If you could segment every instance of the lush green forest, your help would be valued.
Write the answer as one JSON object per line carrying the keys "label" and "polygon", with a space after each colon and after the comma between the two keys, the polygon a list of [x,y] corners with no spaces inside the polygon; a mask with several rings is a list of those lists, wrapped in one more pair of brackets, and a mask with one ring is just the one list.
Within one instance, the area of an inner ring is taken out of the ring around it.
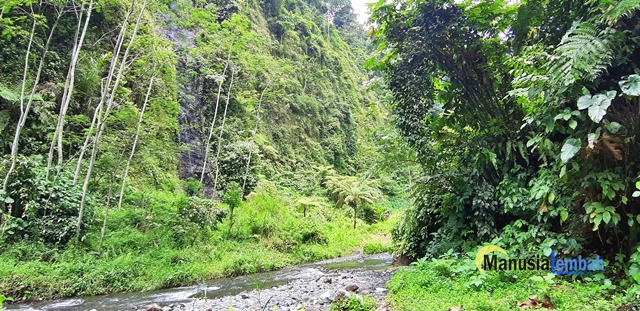
{"label": "lush green forest", "polygon": [[[344,255],[364,246],[384,252],[390,245],[390,227],[408,202],[406,190],[407,179],[401,171],[376,164],[386,146],[393,146],[395,133],[386,126],[388,112],[375,93],[364,88],[371,75],[362,68],[370,46],[364,28],[356,25],[348,4],[298,1],[235,2],[221,1],[19,1],[4,2],[1,18],[0,145],[2,149],[2,178],[0,236],[0,294],[15,300],[90,295],[187,285],[211,278],[257,272]],[[380,141],[382,134],[391,138]]]}
{"label": "lush green forest", "polygon": [[[6,0],[0,3],[0,260],[0,308],[5,297],[15,301],[146,290],[188,285],[220,277],[248,274],[346,255],[354,251],[389,252],[413,264],[397,271],[388,284],[391,310],[506,310],[538,307],[565,310],[635,310],[640,294],[640,0],[518,1],[381,0],[370,4],[370,25],[360,25],[348,0]],[[506,250],[511,258],[599,256],[606,262],[604,271],[561,276],[547,271],[477,271],[476,254],[487,244]],[[373,308],[368,300],[352,300],[331,310],[368,310]]]}

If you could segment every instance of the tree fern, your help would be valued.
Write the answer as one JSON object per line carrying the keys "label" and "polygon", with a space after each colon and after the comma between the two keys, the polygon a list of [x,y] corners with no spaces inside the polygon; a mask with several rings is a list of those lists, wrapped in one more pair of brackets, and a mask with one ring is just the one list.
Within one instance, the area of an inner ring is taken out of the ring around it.
{"label": "tree fern", "polygon": [[552,82],[561,84],[567,86],[573,83],[577,80],[583,80],[592,81],[610,65],[613,55],[614,36],[615,32],[612,28],[608,28],[601,30],[592,23],[585,22],[576,24],[565,34],[557,48],[549,73]]}
{"label": "tree fern", "polygon": [[637,10],[640,9],[640,0],[622,0],[606,9],[602,17],[601,21],[607,24],[612,25],[622,18],[629,17]]}

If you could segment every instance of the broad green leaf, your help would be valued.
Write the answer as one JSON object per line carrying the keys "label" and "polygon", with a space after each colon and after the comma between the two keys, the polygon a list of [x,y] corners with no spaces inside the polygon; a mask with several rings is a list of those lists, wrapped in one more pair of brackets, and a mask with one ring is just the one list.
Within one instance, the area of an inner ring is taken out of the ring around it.
{"label": "broad green leaf", "polygon": [[577,121],[573,120],[570,120],[568,125],[570,125],[568,126],[572,129],[575,129],[576,128],[578,124],[577,125]]}
{"label": "broad green leaf", "polygon": [[19,100],[19,96],[16,94],[7,89],[0,86],[0,97],[10,102],[16,102]]}
{"label": "broad green leaf", "polygon": [[589,133],[587,136],[588,140],[588,144],[589,148],[594,148],[595,141],[597,140],[597,136],[599,136],[595,133]]}
{"label": "broad green leaf", "polygon": [[623,93],[630,96],[640,96],[640,76],[636,74],[632,75],[630,75],[627,79],[619,81],[619,85]]}
{"label": "broad green leaf", "polygon": [[570,138],[565,141],[565,142],[561,150],[561,159],[564,163],[568,161],[575,156],[575,154],[579,151],[581,146],[581,141],[578,139],[574,138]]}
{"label": "broad green leaf", "polygon": [[608,108],[616,95],[616,91],[609,91],[605,94],[597,94],[593,96],[587,95],[581,96],[578,100],[577,105],[579,110],[588,109],[588,115],[594,122],[599,123],[606,114]]}
{"label": "broad green leaf", "polygon": [[14,203],[14,200],[12,198],[8,197],[7,196],[4,200],[4,201],[6,204],[10,204]]}
{"label": "broad green leaf", "polygon": [[608,124],[607,123],[607,128],[610,132],[614,134],[618,132],[621,127],[621,124],[617,122],[612,122]]}
{"label": "broad green leaf", "polygon": [[583,110],[588,108],[594,105],[596,101],[594,97],[590,95],[584,95],[579,98],[577,102],[577,106],[579,110]]}
{"label": "broad green leaf", "polygon": [[600,123],[606,114],[608,108],[610,104],[610,100],[607,104],[599,105],[595,105],[588,108],[588,114],[591,119],[596,123]]}
{"label": "broad green leaf", "polygon": [[563,222],[567,220],[568,218],[568,211],[564,210],[560,212],[560,216],[561,222]]}
{"label": "broad green leaf", "polygon": [[636,282],[640,283],[640,265],[634,264],[635,265],[631,265],[629,272],[630,274]]}
{"label": "broad green leaf", "polygon": [[606,212],[602,214],[602,219],[607,225],[610,222],[611,218],[611,214],[608,212]]}
{"label": "broad green leaf", "polygon": [[602,220],[602,216],[603,215],[599,214],[595,216],[593,220],[594,226],[592,230],[594,231],[598,230],[600,224]]}

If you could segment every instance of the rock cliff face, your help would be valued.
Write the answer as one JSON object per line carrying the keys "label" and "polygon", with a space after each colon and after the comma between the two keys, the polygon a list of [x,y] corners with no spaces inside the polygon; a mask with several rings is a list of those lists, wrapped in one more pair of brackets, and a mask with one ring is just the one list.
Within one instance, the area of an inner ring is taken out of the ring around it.
{"label": "rock cliff face", "polygon": [[[174,22],[169,22],[162,27],[162,36],[173,43],[173,50],[178,58],[178,61],[176,66],[179,84],[178,91],[180,106],[179,120],[180,130],[179,139],[180,151],[180,161],[178,175],[182,180],[191,177],[197,177],[201,174],[205,155],[205,151],[203,139],[204,135],[201,122],[204,109],[199,91],[199,80],[197,76],[185,74],[190,71],[188,60],[190,49],[195,47],[195,35],[194,31],[179,26]],[[180,14],[174,6],[171,11],[178,16]],[[207,169],[206,176],[209,176],[211,170],[210,165]]]}
{"label": "rock cliff face", "polygon": [[[331,26],[332,33],[329,37],[321,31],[327,29],[326,20],[320,11],[325,3],[293,2],[287,6],[279,3],[249,1],[238,6],[227,4],[221,7],[212,2],[204,8],[214,10],[217,20],[205,22],[225,25],[232,22],[233,12],[248,24],[242,34],[234,33],[234,40],[255,40],[246,45],[252,52],[235,51],[231,60],[242,72],[230,97],[231,102],[218,164],[221,189],[231,181],[244,181],[248,156],[252,155],[249,182],[255,182],[256,174],[271,176],[285,170],[307,169],[315,165],[331,165],[345,172],[353,171],[353,163],[356,151],[354,114],[358,112],[367,99],[360,87],[364,77],[355,61],[350,47],[342,39],[342,32]],[[205,157],[205,149],[210,123],[213,118],[218,76],[225,62],[222,48],[208,46],[205,27],[195,24],[186,27],[180,21],[186,13],[194,8],[191,2],[180,2],[169,5],[173,16],[164,18],[165,22],[161,27],[162,37],[173,44],[173,50],[178,60],[176,65],[180,108],[179,118],[180,128],[179,138],[180,152],[179,177],[200,179]],[[205,193],[211,193],[214,175],[217,141],[229,78],[229,72],[223,77],[224,85],[204,178]],[[204,60],[218,64],[214,72],[203,70],[202,49],[216,49],[217,53]],[[362,35],[359,25],[351,24],[355,27],[351,34]],[[257,114],[257,105],[261,105],[261,111]],[[289,28],[281,29],[284,22]]]}

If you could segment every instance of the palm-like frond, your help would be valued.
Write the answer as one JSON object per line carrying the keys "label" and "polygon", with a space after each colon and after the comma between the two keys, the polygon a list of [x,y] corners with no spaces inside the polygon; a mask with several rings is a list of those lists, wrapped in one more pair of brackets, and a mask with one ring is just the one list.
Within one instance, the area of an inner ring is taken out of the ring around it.
{"label": "palm-like frond", "polygon": [[583,80],[592,81],[605,70],[610,65],[613,55],[613,46],[615,42],[615,30],[608,28],[601,30],[592,23],[585,22],[583,23],[575,24],[565,35],[558,46],[549,72],[553,83],[559,83],[566,86],[571,84],[578,80]]}
{"label": "palm-like frond", "polygon": [[607,24],[612,25],[621,19],[626,17],[630,17],[636,10],[640,9],[640,0],[623,0],[611,5],[605,12],[602,17],[602,21]]}

